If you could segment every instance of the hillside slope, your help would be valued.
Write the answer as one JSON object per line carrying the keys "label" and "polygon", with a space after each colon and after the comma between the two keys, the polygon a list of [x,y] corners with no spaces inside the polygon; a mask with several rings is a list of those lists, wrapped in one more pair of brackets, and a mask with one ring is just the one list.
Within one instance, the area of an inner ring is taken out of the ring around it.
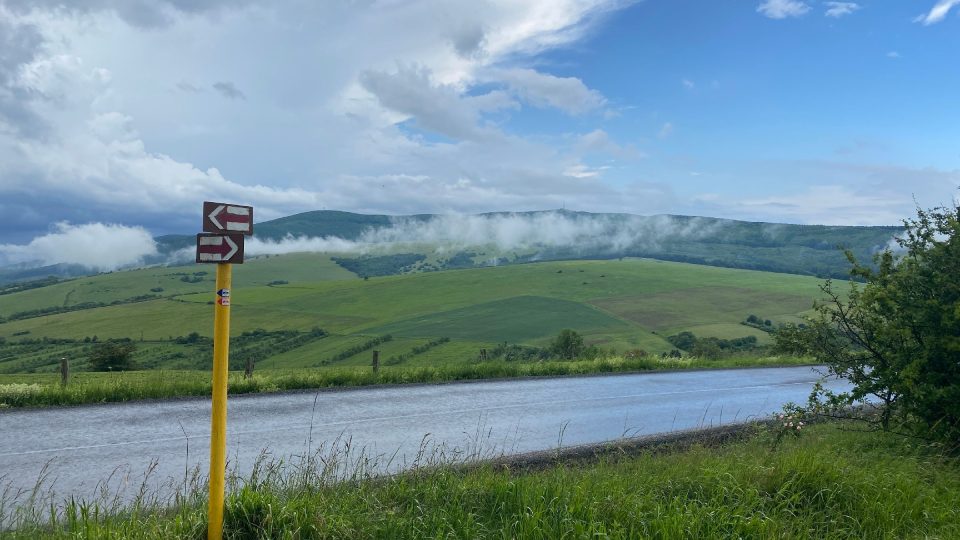
{"label": "hillside slope", "polygon": [[[480,266],[493,257],[499,265],[547,260],[604,259],[624,257],[640,257],[725,267],[749,269],[822,277],[847,278],[849,266],[842,250],[849,249],[861,260],[869,261],[874,253],[886,247],[902,226],[837,226],[780,224],[673,215],[646,216],[562,211],[544,212],[496,213],[474,216],[494,222],[499,219],[518,220],[556,217],[563,226],[599,230],[601,235],[607,230],[628,237],[614,245],[598,245],[588,239],[568,244],[534,243],[517,248],[504,244],[459,246],[469,252],[484,251],[486,256],[475,261]],[[391,240],[402,239],[412,232],[416,234],[418,225],[428,226],[431,222],[449,217],[430,215],[397,216],[369,215],[335,211],[313,211],[256,224],[256,238],[276,241],[288,237],[333,237],[356,241],[399,226],[401,230],[389,236]],[[157,239],[163,253],[168,253],[192,244],[193,236],[165,236]],[[419,253],[431,253],[437,249],[448,251],[448,247],[421,242],[413,250]],[[410,250],[409,246],[392,250],[388,245],[385,251]]]}
{"label": "hillside slope", "polygon": [[[582,332],[588,343],[621,351],[637,348],[656,353],[673,349],[664,337],[686,330],[701,336],[769,338],[762,331],[739,324],[751,313],[776,322],[792,321],[811,308],[819,280],[807,277],[638,259],[552,262],[402,275],[359,280],[319,254],[262,257],[237,267],[232,310],[235,359],[254,357],[263,367],[297,367],[369,363],[368,343],[379,336],[392,336],[378,346],[385,358],[405,356],[403,363],[474,362],[481,348],[491,348],[502,342],[543,346],[564,327]],[[214,282],[207,266],[149,269],[100,275],[6,295],[0,300],[0,315],[10,320],[0,324],[0,372],[51,371],[59,359],[58,346],[81,358],[95,340],[128,338],[141,343],[138,361],[145,368],[201,368],[207,364]],[[433,342],[428,351],[406,354]]]}

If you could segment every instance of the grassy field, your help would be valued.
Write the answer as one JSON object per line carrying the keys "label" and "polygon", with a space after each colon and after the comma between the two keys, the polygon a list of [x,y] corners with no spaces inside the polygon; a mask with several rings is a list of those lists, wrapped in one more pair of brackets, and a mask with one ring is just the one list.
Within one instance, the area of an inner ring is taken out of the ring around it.
{"label": "grassy field", "polygon": [[[226,504],[225,538],[513,538],[536,539],[575,538],[960,538],[960,469],[955,461],[911,440],[877,432],[848,431],[835,424],[811,426],[777,444],[775,432],[768,431],[716,448],[698,446],[685,450],[630,453],[611,452],[594,461],[566,462],[530,469],[514,469],[487,465],[468,468],[430,467],[388,478],[367,478],[362,467],[342,482],[342,454],[330,449],[282,469],[275,463],[265,463],[254,476],[236,484]],[[132,508],[121,509],[90,502],[69,501],[64,512],[36,516],[20,515],[8,538],[199,538],[205,533],[204,486],[199,482],[171,507],[144,498]],[[37,526],[36,520],[52,519],[47,525]]]}
{"label": "grassy field", "polygon": [[[565,374],[697,366],[712,367],[801,363],[805,360],[744,354],[721,361],[660,361],[654,357],[674,349],[665,337],[687,329],[702,337],[731,338],[756,335],[760,344],[770,343],[769,333],[739,324],[750,314],[778,321],[793,321],[810,308],[819,282],[813,278],[637,259],[557,262],[391,276],[361,280],[319,254],[260,257],[237,267],[232,312],[231,369],[242,369],[248,359],[256,362],[256,378],[231,382],[232,393],[398,382],[435,382],[460,379]],[[93,308],[0,322],[0,404],[15,406],[67,404],[209,394],[213,284],[208,266],[188,266],[109,273],[0,296],[0,314],[95,303]],[[480,363],[480,351],[505,343],[544,347],[565,327],[581,332],[587,344],[604,348],[602,361],[536,364],[498,360]],[[97,341],[127,338],[135,345],[134,365],[146,373],[85,374]],[[63,357],[69,360],[73,377],[68,388],[59,388],[55,374]],[[622,354],[638,348],[651,354],[639,363],[624,362]],[[381,373],[375,378],[369,368],[373,349],[380,352]],[[130,303],[124,300],[152,293],[160,297]]]}
{"label": "grassy field", "polygon": [[[584,333],[587,342],[620,351],[639,348],[658,354],[673,349],[664,337],[679,331],[697,329],[705,336],[730,338],[764,334],[739,324],[749,313],[778,322],[792,321],[809,309],[818,291],[816,278],[638,259],[557,262],[391,276],[360,280],[323,256],[303,254],[257,258],[237,267],[231,320],[234,336],[257,329],[306,331],[318,327],[331,334],[329,341],[259,359],[271,368],[314,366],[340,344],[346,347],[365,336],[391,334],[397,339],[385,354],[443,336],[462,346],[449,345],[430,355],[435,361],[456,362],[474,358],[479,349],[503,342],[541,346],[565,327]],[[208,337],[212,330],[213,285],[209,267],[192,265],[105,274],[12,294],[0,296],[0,315],[7,316],[23,311],[74,306],[90,301],[106,306],[8,321],[0,325],[0,337],[12,344],[24,339],[130,338],[135,341],[162,342],[195,332]],[[0,372],[54,369],[52,361],[3,359],[0,351]],[[182,363],[165,365],[160,347],[157,356],[145,363],[151,367],[187,367]],[[159,297],[133,303],[122,302],[150,293]],[[360,356],[346,365],[366,363]]]}
{"label": "grassy field", "polygon": [[[211,291],[213,287],[215,270],[212,266],[190,264],[176,267],[162,267],[113,272],[75,279],[36,289],[0,296],[0,316],[8,316],[15,312],[54,306],[69,306],[89,302],[100,302],[107,303],[147,294],[170,296]],[[276,281],[309,282],[358,279],[355,275],[335,264],[326,255],[301,253],[277,257],[261,256],[249,259],[243,265],[234,265],[234,287],[265,286]],[[159,287],[163,291],[150,291]]]}

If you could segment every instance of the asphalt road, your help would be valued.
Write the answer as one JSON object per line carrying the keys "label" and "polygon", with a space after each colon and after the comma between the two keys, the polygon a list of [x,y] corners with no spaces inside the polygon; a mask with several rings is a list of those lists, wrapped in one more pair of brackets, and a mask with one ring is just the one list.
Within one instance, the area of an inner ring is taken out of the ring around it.
{"label": "asphalt road", "polygon": [[[788,401],[804,402],[819,374],[813,368],[780,368],[701,371],[358,389],[323,392],[230,397],[228,417],[228,467],[241,477],[247,475],[262,452],[294,464],[301,455],[348,451],[353,460],[366,457],[365,466],[383,472],[403,469],[433,458],[478,459],[692,428],[738,422],[775,413]],[[167,496],[183,484],[185,472],[197,467],[205,476],[208,467],[210,406],[208,399],[181,400],[0,412],[0,493],[6,492],[7,503],[24,504],[29,491],[41,481],[43,498],[57,500],[67,497],[131,499],[145,482],[151,493]],[[834,379],[827,387],[840,388],[844,384]]]}

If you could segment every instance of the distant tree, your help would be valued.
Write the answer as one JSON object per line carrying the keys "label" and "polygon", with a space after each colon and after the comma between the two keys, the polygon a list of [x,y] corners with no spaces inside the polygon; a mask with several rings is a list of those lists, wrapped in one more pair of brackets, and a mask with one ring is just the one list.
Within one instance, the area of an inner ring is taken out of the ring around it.
{"label": "distant tree", "polygon": [[563,329],[551,343],[549,349],[552,354],[563,359],[574,359],[582,355],[585,349],[583,337],[576,331],[569,329]]}
{"label": "distant tree", "polygon": [[89,357],[91,370],[96,371],[124,371],[133,369],[132,356],[137,347],[131,342],[126,342],[106,341],[93,346]]}
{"label": "distant tree", "polygon": [[192,332],[186,336],[178,336],[174,341],[179,344],[195,344],[204,339],[196,332]]}
{"label": "distant tree", "polygon": [[707,338],[707,339],[698,340],[691,350],[691,354],[694,356],[706,359],[717,359],[723,354],[723,350],[720,344],[720,340]]}
{"label": "distant tree", "polygon": [[684,331],[676,335],[670,336],[667,339],[675,348],[692,351],[698,340],[692,332]]}

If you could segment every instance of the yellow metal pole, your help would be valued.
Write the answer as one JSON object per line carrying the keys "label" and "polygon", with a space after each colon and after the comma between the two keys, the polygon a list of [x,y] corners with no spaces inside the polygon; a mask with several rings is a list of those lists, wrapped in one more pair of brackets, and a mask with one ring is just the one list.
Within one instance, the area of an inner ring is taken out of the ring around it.
{"label": "yellow metal pole", "polygon": [[222,538],[225,486],[227,398],[230,318],[230,293],[232,277],[231,263],[217,264],[216,285],[218,296],[215,307],[214,324],[214,349],[213,354],[211,440],[209,481],[208,540],[218,540]]}

